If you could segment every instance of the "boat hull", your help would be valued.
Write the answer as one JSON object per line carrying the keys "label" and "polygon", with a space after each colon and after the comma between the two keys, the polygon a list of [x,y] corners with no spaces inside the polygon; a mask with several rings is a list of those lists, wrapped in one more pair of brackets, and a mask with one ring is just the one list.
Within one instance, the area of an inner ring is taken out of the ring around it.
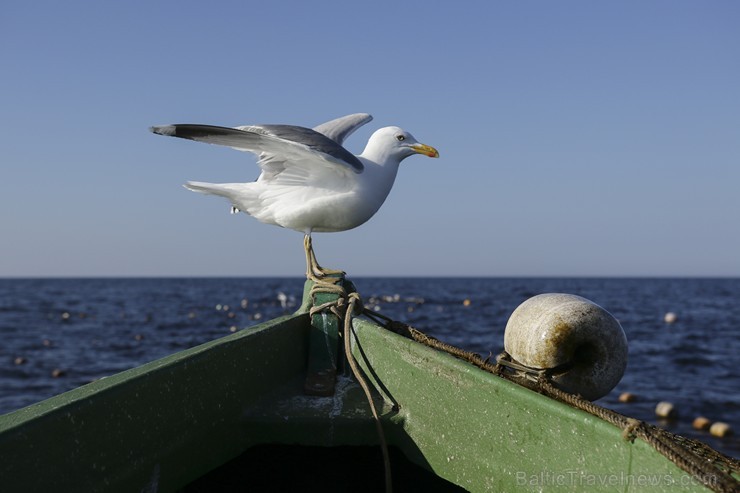
{"label": "boat hull", "polygon": [[[327,396],[306,395],[304,388],[315,329],[305,306],[298,312],[112,376],[0,417],[0,481],[3,491],[177,491],[256,446],[281,444],[308,447],[375,446],[378,438],[367,402],[357,382],[340,365],[333,395]],[[617,491],[706,491],[704,486],[641,440],[625,441],[620,429],[592,415],[542,395],[446,354],[384,329],[367,320],[355,319],[352,351],[374,389],[375,401],[388,442],[409,460],[449,482],[471,491],[559,490]]]}

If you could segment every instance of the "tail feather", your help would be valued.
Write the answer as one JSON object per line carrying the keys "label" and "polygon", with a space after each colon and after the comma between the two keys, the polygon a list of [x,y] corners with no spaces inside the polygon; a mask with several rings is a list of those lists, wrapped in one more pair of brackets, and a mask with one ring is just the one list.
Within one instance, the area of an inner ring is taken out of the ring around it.
{"label": "tail feather", "polygon": [[259,193],[249,186],[253,184],[239,183],[232,183],[218,184],[202,182],[191,182],[184,183],[184,187],[192,191],[205,194],[221,196],[227,199],[231,203],[232,207],[251,215],[254,208],[259,202]]}
{"label": "tail feather", "polygon": [[183,186],[189,190],[200,193],[217,195],[229,198],[232,193],[234,192],[233,187],[229,187],[230,184],[217,184],[202,182],[187,181]]}

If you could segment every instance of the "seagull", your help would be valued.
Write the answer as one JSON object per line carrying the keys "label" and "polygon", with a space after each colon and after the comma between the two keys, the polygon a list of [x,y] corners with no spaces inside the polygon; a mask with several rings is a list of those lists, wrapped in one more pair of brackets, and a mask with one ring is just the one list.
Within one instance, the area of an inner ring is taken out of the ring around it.
{"label": "seagull", "polygon": [[400,162],[411,155],[420,154],[435,158],[440,155],[435,148],[418,142],[410,133],[396,126],[385,127],[373,132],[362,154],[354,155],[343,147],[344,140],[361,126],[372,120],[372,116],[364,112],[333,119],[312,129],[294,125],[266,124],[227,127],[198,124],[178,124],[150,127],[152,133],[226,146],[256,154],[261,173],[255,182],[222,184],[189,181],[183,186],[192,191],[224,197],[231,202],[231,212],[243,212],[263,223],[275,225],[304,233],[304,243],[308,279],[318,280],[344,272],[322,268],[316,260],[311,238],[312,232],[337,232],[353,229],[368,221],[382,206],[394,183]]}

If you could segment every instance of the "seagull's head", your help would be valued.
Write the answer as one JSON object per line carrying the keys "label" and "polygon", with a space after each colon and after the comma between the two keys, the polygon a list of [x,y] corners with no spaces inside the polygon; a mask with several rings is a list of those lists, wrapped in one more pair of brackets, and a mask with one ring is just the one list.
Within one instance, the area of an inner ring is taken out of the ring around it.
{"label": "seagull's head", "polygon": [[365,149],[361,156],[371,159],[381,164],[387,161],[392,160],[398,162],[414,154],[421,154],[434,158],[439,157],[438,151],[433,147],[420,143],[408,132],[398,127],[392,126],[379,129],[371,136]]}

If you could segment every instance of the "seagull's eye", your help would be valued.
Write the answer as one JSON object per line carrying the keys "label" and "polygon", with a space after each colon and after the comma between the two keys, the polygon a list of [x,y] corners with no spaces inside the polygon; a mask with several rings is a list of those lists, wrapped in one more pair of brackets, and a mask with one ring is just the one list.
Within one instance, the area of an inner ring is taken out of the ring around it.
{"label": "seagull's eye", "polygon": [[403,135],[397,135],[396,138],[398,141],[403,141],[405,140],[405,136]]}

